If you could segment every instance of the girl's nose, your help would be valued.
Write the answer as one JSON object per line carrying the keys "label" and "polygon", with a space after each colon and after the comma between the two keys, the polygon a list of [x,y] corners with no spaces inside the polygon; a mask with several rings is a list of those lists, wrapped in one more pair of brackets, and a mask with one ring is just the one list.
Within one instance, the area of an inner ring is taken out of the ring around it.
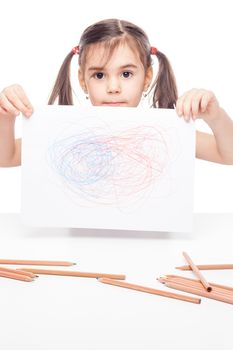
{"label": "girl's nose", "polygon": [[108,78],[107,87],[107,92],[110,93],[120,93],[121,91],[120,83],[118,79],[116,78],[110,78],[109,80]]}

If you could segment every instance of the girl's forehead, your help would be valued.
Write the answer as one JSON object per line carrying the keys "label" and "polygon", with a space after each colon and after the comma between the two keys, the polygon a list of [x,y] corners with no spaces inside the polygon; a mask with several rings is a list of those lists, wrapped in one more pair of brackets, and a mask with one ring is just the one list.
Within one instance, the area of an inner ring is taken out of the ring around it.
{"label": "girl's forehead", "polygon": [[120,43],[114,47],[109,46],[103,43],[94,44],[89,47],[86,53],[85,65],[96,64],[104,66],[112,62],[119,62],[125,63],[125,61],[130,62],[135,64],[140,62],[140,57],[138,52],[136,48],[130,45],[125,42]]}

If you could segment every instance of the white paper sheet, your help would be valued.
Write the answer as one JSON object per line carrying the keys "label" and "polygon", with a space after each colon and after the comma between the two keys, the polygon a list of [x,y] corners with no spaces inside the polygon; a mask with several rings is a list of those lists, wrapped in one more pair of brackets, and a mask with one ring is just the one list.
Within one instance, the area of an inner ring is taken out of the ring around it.
{"label": "white paper sheet", "polygon": [[86,228],[150,231],[164,231],[187,232],[192,230],[195,135],[194,125],[179,118],[174,110],[156,109],[101,107],[47,106],[36,110],[31,118],[23,120],[22,165],[22,197],[21,216],[24,223],[33,226],[75,227]]}

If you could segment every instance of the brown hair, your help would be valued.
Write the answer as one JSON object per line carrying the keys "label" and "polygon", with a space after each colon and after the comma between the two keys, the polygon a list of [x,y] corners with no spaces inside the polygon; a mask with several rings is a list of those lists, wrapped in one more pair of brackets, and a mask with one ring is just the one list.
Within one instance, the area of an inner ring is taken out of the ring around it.
{"label": "brown hair", "polygon": [[[78,46],[79,48],[79,63],[81,70],[85,64],[85,59],[89,49],[95,44],[103,44],[106,52],[106,61],[110,58],[114,50],[120,43],[125,42],[134,50],[137,49],[142,63],[146,71],[152,64],[151,53],[151,47],[146,33],[139,27],[127,21],[115,19],[106,19],[98,22],[86,28],[82,35]],[[158,59],[159,67],[157,75],[151,87],[150,92],[153,92],[153,100],[152,107],[157,108],[174,108],[177,98],[177,89],[174,75],[170,63],[164,54],[157,50],[156,55]],[[72,105],[73,103],[72,92],[70,80],[70,65],[74,52],[71,51],[66,57],[59,71],[55,84],[48,102],[48,104],[53,104],[58,97],[58,105]]]}

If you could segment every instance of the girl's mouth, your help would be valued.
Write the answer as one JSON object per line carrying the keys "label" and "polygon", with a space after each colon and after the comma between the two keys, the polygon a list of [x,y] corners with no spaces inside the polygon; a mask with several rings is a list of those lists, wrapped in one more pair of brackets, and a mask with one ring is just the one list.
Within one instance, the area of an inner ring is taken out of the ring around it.
{"label": "girl's mouth", "polygon": [[103,102],[103,105],[108,106],[125,106],[126,104],[127,103],[122,101],[118,102],[112,101],[110,102]]}

